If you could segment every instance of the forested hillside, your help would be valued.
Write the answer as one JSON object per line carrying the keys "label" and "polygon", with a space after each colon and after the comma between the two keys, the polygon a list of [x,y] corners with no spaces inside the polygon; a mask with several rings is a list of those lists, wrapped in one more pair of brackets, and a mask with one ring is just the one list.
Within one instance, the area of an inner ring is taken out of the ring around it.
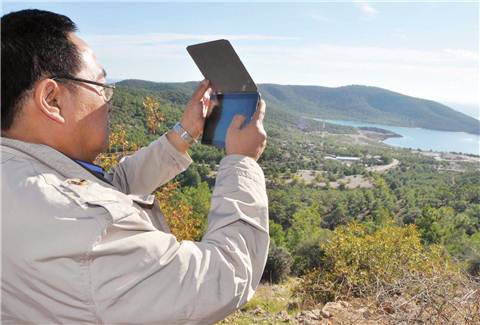
{"label": "forested hillside", "polygon": [[[356,321],[344,320],[343,324],[358,324],[369,321],[377,323],[442,323],[479,324],[480,319],[480,167],[478,158],[442,155],[389,147],[365,136],[362,130],[331,125],[321,128],[318,122],[301,119],[292,107],[286,107],[287,100],[269,92],[278,87],[263,85],[264,97],[267,102],[266,130],[269,135],[268,146],[259,163],[265,172],[269,202],[271,246],[263,279],[265,283],[257,296],[239,312],[226,321],[238,324],[287,322],[303,323],[306,310],[311,310],[317,320],[334,320],[347,312],[332,311],[330,303],[341,300],[356,311],[363,310]],[[179,119],[196,83],[162,84],[139,81],[127,81],[119,84],[113,101],[111,146],[108,153],[99,158],[99,162],[107,167],[123,156],[156,139]],[[157,191],[156,195],[173,232],[179,240],[190,239],[200,240],[204,231],[217,167],[224,154],[220,149],[196,144],[189,150],[194,162],[188,170]],[[279,283],[281,287],[271,296],[262,296],[269,283]],[[314,92],[303,96],[312,102],[328,100]],[[282,292],[282,301],[273,298]]]}
{"label": "forested hillside", "polygon": [[279,103],[296,112],[329,119],[344,119],[393,125],[452,131],[462,131],[476,134],[480,134],[480,122],[466,115],[441,104],[428,100],[411,97],[380,88],[355,85],[335,88],[312,86],[285,86],[270,84],[263,84],[260,88],[266,98]]}
{"label": "forested hillside", "polygon": [[[480,135],[480,121],[433,101],[407,96],[381,88],[355,85],[335,88],[312,86],[292,86],[269,84],[260,84],[259,90],[264,98],[278,111],[289,112],[296,116],[304,115],[321,118],[332,119],[345,119],[376,123],[450,131],[461,131]],[[165,94],[172,93],[174,101],[179,96],[193,90],[195,83],[156,83],[137,80],[126,80],[118,84],[132,88],[147,89]]]}

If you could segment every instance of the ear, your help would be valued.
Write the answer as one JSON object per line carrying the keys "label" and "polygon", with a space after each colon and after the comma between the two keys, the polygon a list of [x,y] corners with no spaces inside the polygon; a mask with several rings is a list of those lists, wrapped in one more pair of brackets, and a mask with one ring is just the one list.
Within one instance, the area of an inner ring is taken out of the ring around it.
{"label": "ear", "polygon": [[57,123],[61,124],[65,124],[64,112],[62,112],[61,104],[63,101],[63,92],[58,83],[51,79],[43,79],[37,83],[34,92],[34,101],[37,108],[42,113],[49,119]]}

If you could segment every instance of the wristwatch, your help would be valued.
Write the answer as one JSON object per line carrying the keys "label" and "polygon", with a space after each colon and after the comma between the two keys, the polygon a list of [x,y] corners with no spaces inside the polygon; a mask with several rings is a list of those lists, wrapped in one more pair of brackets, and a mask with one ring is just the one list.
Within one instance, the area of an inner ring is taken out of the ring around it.
{"label": "wristwatch", "polygon": [[182,126],[180,123],[181,122],[177,122],[173,128],[171,129],[175,132],[180,135],[180,137],[190,145],[197,143],[197,140],[190,135]]}

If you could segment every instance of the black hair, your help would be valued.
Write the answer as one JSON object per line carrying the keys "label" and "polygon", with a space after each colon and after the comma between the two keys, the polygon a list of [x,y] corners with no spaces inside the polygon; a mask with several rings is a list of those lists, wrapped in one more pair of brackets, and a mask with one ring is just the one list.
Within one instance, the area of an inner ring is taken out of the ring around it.
{"label": "black hair", "polygon": [[79,51],[73,42],[68,38],[68,34],[77,30],[76,25],[66,16],[47,11],[30,9],[10,13],[5,15],[1,18],[1,130],[8,130],[12,125],[15,118],[21,109],[21,103],[27,92],[32,89],[35,83],[42,78],[58,75],[76,74],[81,69],[81,61]]}

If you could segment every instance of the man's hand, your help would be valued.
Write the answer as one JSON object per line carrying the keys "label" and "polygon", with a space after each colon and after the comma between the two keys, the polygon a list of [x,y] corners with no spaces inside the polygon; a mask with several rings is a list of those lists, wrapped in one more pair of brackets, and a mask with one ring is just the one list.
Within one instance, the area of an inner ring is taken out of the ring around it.
{"label": "man's hand", "polygon": [[202,134],[206,118],[210,115],[212,108],[217,103],[209,99],[212,92],[212,88],[210,88],[210,82],[205,79],[200,83],[187,105],[182,118],[180,122],[183,127],[192,137],[196,139]]}
{"label": "man's hand", "polygon": [[242,129],[241,126],[245,120],[245,116],[241,115],[236,115],[233,120],[227,132],[226,139],[226,151],[227,155],[232,154],[238,154],[248,156],[256,160],[258,160],[265,148],[267,136],[263,126],[263,120],[265,113],[266,103],[262,100],[261,100],[253,117],[250,123]]}
{"label": "man's hand", "polygon": [[[210,88],[210,82],[207,80],[203,80],[199,85],[192,96],[186,107],[180,123],[185,130],[195,139],[199,138],[203,131],[206,118],[211,114],[213,107],[217,105],[217,101],[210,100],[210,96],[212,92],[212,88]],[[179,135],[172,131],[168,131],[167,137],[171,144],[177,148],[180,152],[184,153],[188,150],[189,146]]]}

